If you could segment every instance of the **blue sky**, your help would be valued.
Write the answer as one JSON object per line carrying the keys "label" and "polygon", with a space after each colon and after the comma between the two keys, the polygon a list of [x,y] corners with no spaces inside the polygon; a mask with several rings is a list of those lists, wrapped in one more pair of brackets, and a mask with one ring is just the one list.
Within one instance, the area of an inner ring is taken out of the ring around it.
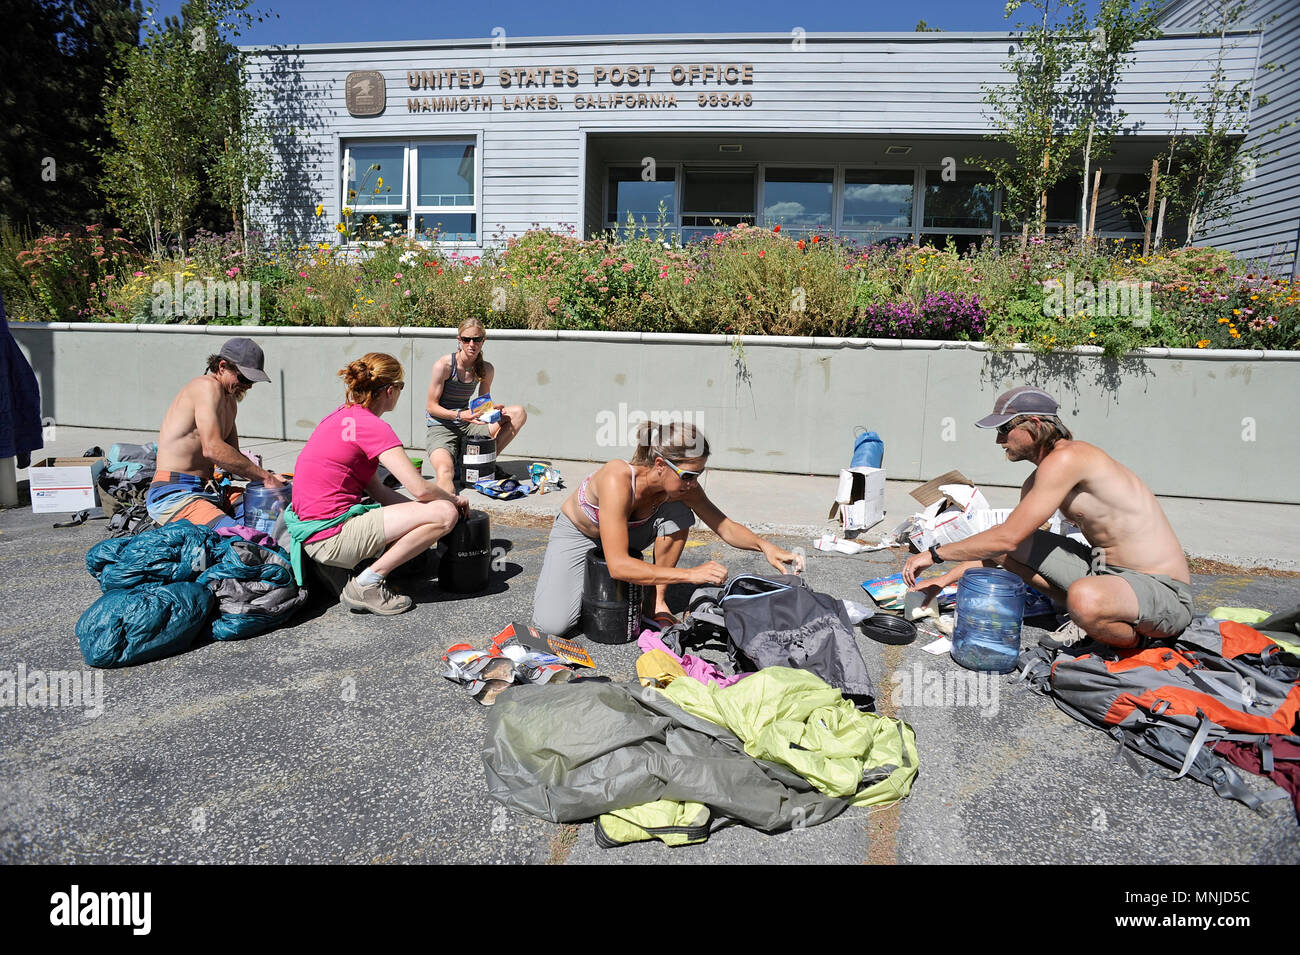
{"label": "blue sky", "polygon": [[[781,0],[724,0],[705,4],[695,0],[559,0],[479,0],[447,4],[434,0],[385,0],[381,3],[359,3],[354,0],[259,0],[259,9],[279,14],[239,39],[242,45],[468,38],[490,38],[498,26],[509,36],[589,35],[655,33],[731,33],[764,32],[788,33],[799,26],[809,33],[913,31],[919,18],[947,31],[998,31],[1012,28],[1019,15],[1003,19],[1004,0],[831,0],[802,4]],[[152,4],[159,16],[177,13],[181,0],[165,0]]]}

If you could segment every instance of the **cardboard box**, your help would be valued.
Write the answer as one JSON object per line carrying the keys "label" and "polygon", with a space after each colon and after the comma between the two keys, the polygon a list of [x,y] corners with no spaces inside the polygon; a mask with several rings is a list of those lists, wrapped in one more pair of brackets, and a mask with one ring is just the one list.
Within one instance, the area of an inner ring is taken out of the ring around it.
{"label": "cardboard box", "polygon": [[839,519],[845,531],[856,531],[868,529],[884,519],[885,470],[881,468],[857,467],[841,470],[836,496],[828,513],[828,519]]}
{"label": "cardboard box", "polygon": [[[987,500],[971,480],[958,471],[950,471],[914,489],[910,494],[925,508],[919,526],[910,532],[909,539],[919,552],[936,545],[951,544],[987,529],[983,516],[989,509]],[[941,490],[946,485],[970,486],[970,493],[955,497]]]}
{"label": "cardboard box", "polygon": [[31,465],[28,471],[33,513],[71,513],[99,506],[92,476],[92,467],[104,459],[80,457],[70,458],[46,458]]}

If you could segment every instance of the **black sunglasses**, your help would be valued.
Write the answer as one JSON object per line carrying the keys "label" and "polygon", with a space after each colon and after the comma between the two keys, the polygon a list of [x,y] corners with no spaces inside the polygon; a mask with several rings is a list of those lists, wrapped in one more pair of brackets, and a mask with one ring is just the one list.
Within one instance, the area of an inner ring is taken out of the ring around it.
{"label": "black sunglasses", "polygon": [[482,344],[485,340],[485,336],[459,336],[459,340],[463,343],[477,343]]}

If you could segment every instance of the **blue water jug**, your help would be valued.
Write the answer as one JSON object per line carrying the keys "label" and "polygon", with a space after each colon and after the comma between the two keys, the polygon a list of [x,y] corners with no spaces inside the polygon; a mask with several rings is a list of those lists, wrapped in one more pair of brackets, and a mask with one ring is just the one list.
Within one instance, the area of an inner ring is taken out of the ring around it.
{"label": "blue water jug", "polygon": [[1005,570],[993,568],[977,568],[968,571],[961,577],[956,598],[956,618],[952,640],[951,657],[966,669],[1007,673],[1015,668],[1020,650],[1021,623],[1025,604],[1026,586],[1020,578]]}
{"label": "blue water jug", "polygon": [[855,434],[854,449],[850,467],[864,467],[881,468],[883,461],[883,442],[876,432],[866,430],[860,427]]}
{"label": "blue water jug", "polygon": [[261,482],[250,482],[246,488],[243,500],[243,524],[273,537],[273,532],[277,520],[292,501],[292,482],[286,482],[282,487],[268,488]]}

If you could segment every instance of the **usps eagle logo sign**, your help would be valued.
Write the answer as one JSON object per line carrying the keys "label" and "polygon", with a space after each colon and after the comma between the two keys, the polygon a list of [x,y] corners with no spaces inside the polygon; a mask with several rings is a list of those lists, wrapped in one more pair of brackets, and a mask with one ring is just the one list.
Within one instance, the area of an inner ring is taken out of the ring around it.
{"label": "usps eagle logo sign", "polygon": [[384,111],[386,103],[386,87],[383,75],[376,71],[354,71],[347,75],[345,86],[347,107],[350,114],[355,117],[366,117],[379,115]]}

